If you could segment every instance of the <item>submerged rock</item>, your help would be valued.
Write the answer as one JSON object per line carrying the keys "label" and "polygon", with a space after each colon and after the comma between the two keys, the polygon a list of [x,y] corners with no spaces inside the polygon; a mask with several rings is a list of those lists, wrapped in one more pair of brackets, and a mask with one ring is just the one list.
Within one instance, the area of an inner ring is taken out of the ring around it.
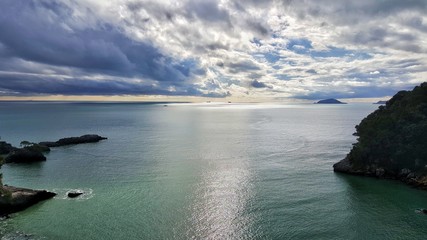
{"label": "submerged rock", "polygon": [[57,147],[69,145],[98,142],[102,140],[107,139],[106,137],[102,137],[98,135],[92,134],[88,134],[78,137],[72,137],[59,139],[58,141],[54,142],[47,142],[49,141],[44,142],[40,142],[39,145],[43,145],[49,147]]}
{"label": "submerged rock", "polygon": [[49,192],[45,190],[35,190],[23,188],[20,188],[4,185],[1,190],[0,201],[0,215],[6,216],[5,215],[23,210],[35,204],[48,199],[52,198],[57,195],[53,192]]}

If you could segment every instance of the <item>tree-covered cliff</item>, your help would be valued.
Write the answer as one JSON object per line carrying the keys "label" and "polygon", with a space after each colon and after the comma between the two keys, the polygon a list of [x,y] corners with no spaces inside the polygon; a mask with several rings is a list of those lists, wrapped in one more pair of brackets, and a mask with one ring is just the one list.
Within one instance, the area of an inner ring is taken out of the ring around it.
{"label": "tree-covered cliff", "polygon": [[380,177],[400,178],[409,179],[407,177],[416,179],[427,175],[427,83],[423,83],[410,91],[401,91],[394,95],[388,102],[362,120],[360,124],[356,126],[356,131],[355,135],[358,136],[357,142],[344,160],[334,165],[334,170],[337,171],[357,174],[372,175]]}

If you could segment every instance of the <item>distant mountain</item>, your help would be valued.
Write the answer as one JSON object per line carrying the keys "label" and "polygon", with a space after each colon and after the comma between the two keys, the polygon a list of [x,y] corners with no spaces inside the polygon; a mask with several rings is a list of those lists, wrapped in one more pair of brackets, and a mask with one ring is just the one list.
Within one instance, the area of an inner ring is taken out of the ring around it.
{"label": "distant mountain", "polygon": [[330,98],[332,99],[326,99],[318,101],[317,104],[347,104],[336,99]]}
{"label": "distant mountain", "polygon": [[382,101],[379,101],[375,103],[372,104],[385,104],[388,102],[384,100],[380,100]]}
{"label": "distant mountain", "polygon": [[356,132],[354,135],[358,137],[357,141],[346,158],[334,165],[334,171],[373,177],[399,179],[404,182],[427,190],[427,82],[416,87],[411,91],[401,91],[394,95],[386,104],[381,106],[375,111],[362,120],[356,127]]}

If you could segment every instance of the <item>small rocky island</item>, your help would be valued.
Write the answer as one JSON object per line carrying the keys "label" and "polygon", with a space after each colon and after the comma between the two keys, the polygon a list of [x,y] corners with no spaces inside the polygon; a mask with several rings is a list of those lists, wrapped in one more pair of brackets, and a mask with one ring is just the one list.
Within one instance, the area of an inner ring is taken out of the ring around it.
{"label": "small rocky island", "polygon": [[423,189],[427,189],[427,82],[416,87],[411,91],[400,91],[389,100],[386,104],[381,106],[375,111],[362,120],[360,124],[356,126],[356,133],[353,135],[358,136],[357,141],[346,158],[333,165],[334,171],[352,174],[382,178],[397,179],[409,184]]}
{"label": "small rocky island", "polygon": [[47,141],[38,143],[38,145],[40,145],[48,147],[58,147],[62,146],[79,144],[100,142],[99,141],[107,139],[106,137],[102,137],[98,135],[92,134],[87,134],[79,137],[72,137],[59,139],[58,141],[54,142],[49,142]]}
{"label": "small rocky island", "polygon": [[316,104],[347,104],[345,103],[333,98],[329,98],[331,99],[327,99],[321,100],[315,103]]}
{"label": "small rocky island", "polygon": [[[2,155],[5,156],[4,163],[17,163],[15,164],[37,162],[47,160],[43,153],[49,152],[51,147],[57,147],[75,144],[91,143],[98,142],[107,138],[92,134],[89,134],[78,137],[63,138],[55,142],[46,142],[34,143],[26,141],[21,142],[21,148],[15,147],[4,141],[0,141],[0,168],[3,163],[3,159]],[[0,173],[0,217],[12,213],[23,210],[37,203],[54,197],[57,194],[44,190],[36,190],[14,187],[2,184],[2,177]],[[73,198],[83,194],[83,192],[73,192],[68,194],[68,197]]]}
{"label": "small rocky island", "polygon": [[22,148],[17,148],[6,142],[2,141],[0,143],[0,155],[6,155],[5,159],[5,163],[27,163],[45,161],[46,159],[43,153],[49,152],[50,148],[63,146],[98,142],[107,139],[98,135],[92,134],[88,134],[78,137],[74,137],[62,138],[55,142],[46,141],[38,143],[34,143],[26,141],[22,141],[21,144]]}

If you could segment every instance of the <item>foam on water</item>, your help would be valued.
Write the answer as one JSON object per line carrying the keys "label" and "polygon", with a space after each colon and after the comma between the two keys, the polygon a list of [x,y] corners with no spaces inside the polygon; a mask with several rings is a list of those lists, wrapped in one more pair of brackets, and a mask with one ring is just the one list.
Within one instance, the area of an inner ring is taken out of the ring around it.
{"label": "foam on water", "polygon": [[[94,197],[93,189],[89,188],[79,188],[75,189],[69,188],[56,188],[56,189],[51,190],[57,194],[54,198],[54,199],[69,200],[76,200],[81,201],[90,199]],[[74,192],[82,192],[83,194],[75,198],[70,198],[68,197],[68,193],[73,191]]]}

